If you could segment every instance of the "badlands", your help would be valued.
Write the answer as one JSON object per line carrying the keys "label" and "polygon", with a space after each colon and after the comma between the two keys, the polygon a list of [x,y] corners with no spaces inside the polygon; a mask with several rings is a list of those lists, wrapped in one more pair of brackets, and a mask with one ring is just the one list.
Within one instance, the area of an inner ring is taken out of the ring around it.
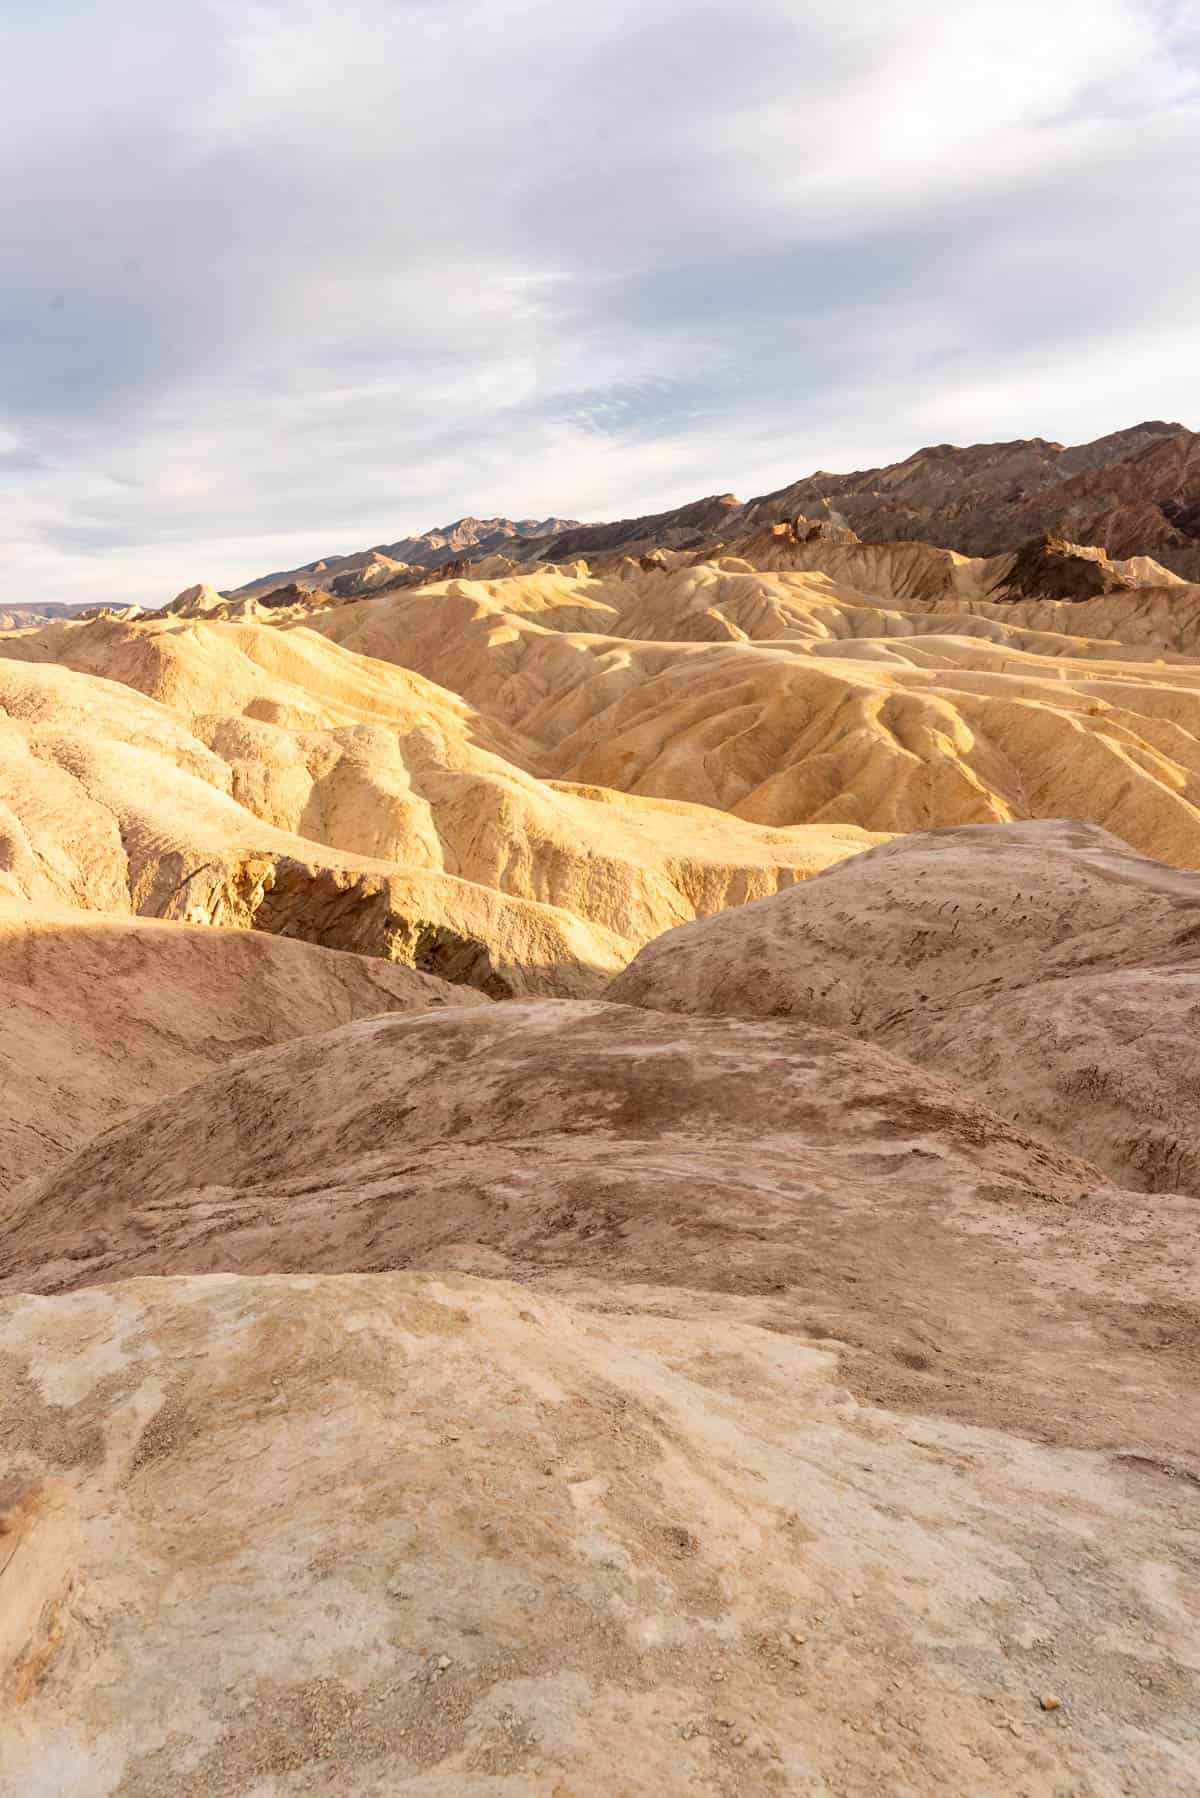
{"label": "badlands", "polygon": [[605,525],[478,519],[217,592],[200,584],[160,611],[11,609],[0,620],[0,1773],[2,1798],[687,1798],[1194,1798],[1200,1775],[1200,593],[1191,580],[1194,439],[1152,423],[1090,445],[942,446],[887,469]]}

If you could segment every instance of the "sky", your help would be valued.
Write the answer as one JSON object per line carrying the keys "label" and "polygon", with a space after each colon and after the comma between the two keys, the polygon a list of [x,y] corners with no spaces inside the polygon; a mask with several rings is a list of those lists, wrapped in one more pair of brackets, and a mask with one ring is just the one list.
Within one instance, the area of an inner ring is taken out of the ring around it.
{"label": "sky", "polygon": [[1077,442],[1153,417],[1200,425],[1200,7],[1196,0],[880,0],[366,0],[7,0],[0,41],[0,602],[163,602],[196,580],[226,588],[272,570],[394,539],[464,515],[616,517],[730,490],[749,498],[815,470],[873,467],[932,443],[1034,436]]}

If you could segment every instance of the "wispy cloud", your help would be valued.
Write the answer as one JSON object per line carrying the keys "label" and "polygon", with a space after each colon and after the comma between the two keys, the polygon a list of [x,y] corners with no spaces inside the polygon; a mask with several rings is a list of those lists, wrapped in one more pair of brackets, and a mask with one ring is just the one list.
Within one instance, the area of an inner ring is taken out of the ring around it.
{"label": "wispy cloud", "polygon": [[548,7],[521,0],[179,0],[171,8],[98,8],[84,0],[14,0],[0,45],[0,125],[6,165],[24,171],[0,196],[0,598],[158,599],[197,577],[227,584],[310,555],[392,538],[464,511],[601,515],[649,509],[724,488],[765,490],[816,466],[869,465],[929,441],[1036,432],[1080,439],[1148,415],[1200,417],[1194,331],[1200,288],[1194,169],[1200,134],[1198,39],[1190,6],[1146,0],[848,1],[837,9],[798,0],[614,0],[607,8]]}

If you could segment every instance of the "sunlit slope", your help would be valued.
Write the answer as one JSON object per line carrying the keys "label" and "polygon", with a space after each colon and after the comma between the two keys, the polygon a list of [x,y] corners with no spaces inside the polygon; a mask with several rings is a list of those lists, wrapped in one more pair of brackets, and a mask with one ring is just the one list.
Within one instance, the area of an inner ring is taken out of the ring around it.
{"label": "sunlit slope", "polygon": [[1156,618],[1176,644],[1185,642],[1198,591],[1186,586],[1110,596],[1075,606],[1036,601],[967,611],[967,601],[882,602],[848,590],[823,572],[765,573],[727,561],[665,571],[630,562],[605,578],[572,570],[445,586],[326,610],[312,627],[363,654],[412,667],[467,697],[493,727],[512,730],[537,747],[542,771],[562,781],[705,805],[772,828],[837,823],[889,834],[939,825],[1072,815],[1109,829],[1146,853],[1185,865],[1200,866],[1200,661],[1155,643],[1153,656],[1099,634],[1116,628],[1153,638]]}
{"label": "sunlit slope", "polygon": [[557,990],[557,966],[571,991],[621,966],[642,942],[678,922],[778,889],[876,840],[851,828],[783,831],[677,803],[555,785],[538,742],[407,669],[365,658],[316,634],[260,624],[150,620],[134,623],[102,621],[0,640],[0,724],[10,748],[1,774],[11,843],[2,877],[10,892],[88,906],[284,930],[335,946],[412,958],[414,929],[424,942],[415,965],[461,978],[458,948],[424,940],[443,927],[492,964],[484,990]]}
{"label": "sunlit slope", "polygon": [[589,992],[662,931],[777,891],[889,836],[927,828],[1069,816],[1103,827],[1149,856],[1200,868],[1200,590],[1181,582],[1109,593],[1077,603],[999,600],[1013,557],[972,560],[930,546],[811,542],[771,531],[707,562],[678,556],[537,568],[238,618],[167,615],[63,622],[0,637],[8,848],[0,877],[9,891],[80,905],[285,931],[332,946],[391,956],[494,992]]}

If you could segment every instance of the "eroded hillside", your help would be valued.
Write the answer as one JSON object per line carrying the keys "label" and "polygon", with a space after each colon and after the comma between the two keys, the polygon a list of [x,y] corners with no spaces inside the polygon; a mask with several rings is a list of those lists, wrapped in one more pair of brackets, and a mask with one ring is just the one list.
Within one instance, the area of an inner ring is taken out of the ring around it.
{"label": "eroded hillside", "polygon": [[918,544],[878,545],[777,526],[707,560],[676,554],[455,578],[340,602],[212,602],[135,618],[108,615],[0,636],[6,854],[0,879],[14,896],[207,923],[256,927],[401,961],[491,993],[589,993],[665,929],[770,894],[895,834],[935,826],[1072,816],[1113,832],[1142,853],[1200,868],[1200,744],[1195,733],[1200,674],[1200,590],[1153,569],[1070,553],[1112,587],[1078,602],[1011,595],[1016,557],[978,561]]}

